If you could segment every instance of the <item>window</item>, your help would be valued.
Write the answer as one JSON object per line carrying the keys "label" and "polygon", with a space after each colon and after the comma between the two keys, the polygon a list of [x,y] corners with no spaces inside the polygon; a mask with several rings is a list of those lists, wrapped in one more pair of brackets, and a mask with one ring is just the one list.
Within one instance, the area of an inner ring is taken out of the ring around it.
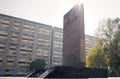
{"label": "window", "polygon": [[13,67],[14,66],[14,62],[12,61],[8,61],[7,63],[7,67]]}
{"label": "window", "polygon": [[11,41],[13,42],[17,42],[19,37],[19,34],[15,32],[12,32],[11,35]]}
{"label": "window", "polygon": [[59,54],[59,51],[54,51],[54,54]]}
{"label": "window", "polygon": [[54,53],[54,57],[59,58],[59,55],[55,54]]}
{"label": "window", "polygon": [[60,44],[60,42],[56,41],[54,41],[54,44]]}
{"label": "window", "polygon": [[59,35],[55,35],[56,38],[60,38],[60,36]]}
{"label": "window", "polygon": [[7,32],[3,30],[0,30],[0,40],[1,40],[5,41],[7,38]]}
{"label": "window", "polygon": [[43,54],[44,57],[48,57],[48,54]]}
{"label": "window", "polygon": [[0,52],[3,52],[5,48],[5,43],[1,42],[0,43]]}
{"label": "window", "polygon": [[18,59],[19,63],[25,63],[26,62],[26,58],[22,57],[19,57],[19,61]]}
{"label": "window", "polygon": [[1,22],[1,26],[7,28],[9,27],[9,22],[10,24],[9,20],[5,19],[2,19]]}
{"label": "window", "polygon": [[42,57],[44,55],[41,53],[37,53],[36,56],[38,57]]}
{"label": "window", "polygon": [[32,61],[29,59],[27,59],[23,57],[20,57],[19,60],[18,66],[22,68],[26,68],[27,67],[28,68],[29,67],[29,63]]}
{"label": "window", "polygon": [[40,49],[37,49],[37,52],[42,52],[44,50]]}
{"label": "window", "polygon": [[0,35],[3,35],[7,36],[7,32],[3,30],[0,30]]}
{"label": "window", "polygon": [[18,30],[20,26],[20,23],[16,21],[14,21],[13,26],[14,29]]}
{"label": "window", "polygon": [[33,42],[34,38],[31,36],[27,35],[23,35],[22,38],[22,40],[28,40],[28,42]]}
{"label": "window", "polygon": [[61,48],[62,48],[62,42],[60,41],[54,41],[54,47]]}
{"label": "window", "polygon": [[5,74],[9,74],[9,75],[13,74],[14,70],[12,69],[6,69],[5,72]]}
{"label": "window", "polygon": [[38,34],[43,35],[45,35],[50,36],[51,30],[47,28],[40,28]]}
{"label": "window", "polygon": [[15,61],[15,57],[13,56],[7,56],[7,60],[8,62],[12,62]]}
{"label": "window", "polygon": [[54,47],[59,48],[60,46],[61,45],[55,44],[54,43]]}
{"label": "window", "polygon": [[41,46],[45,46],[49,47],[50,43],[50,40],[43,38],[38,38],[38,44],[37,42],[38,46],[40,45]]}
{"label": "window", "polygon": [[24,31],[29,32],[30,32],[34,33],[35,31],[35,27],[30,25],[24,25]]}
{"label": "window", "polygon": [[22,38],[22,43],[28,43],[33,44],[34,38],[31,36],[27,35],[23,35]]}
{"label": "window", "polygon": [[10,55],[11,54],[15,54],[16,52],[16,50],[10,49],[9,50]]}
{"label": "window", "polygon": [[11,45],[13,44],[9,45],[9,53],[14,54],[16,53],[16,50],[17,46],[15,45]]}
{"label": "window", "polygon": [[18,70],[17,75],[25,75],[25,70]]}
{"label": "window", "polygon": [[37,51],[36,56],[39,57],[44,57],[44,58],[48,57],[49,51],[48,49],[44,49],[38,48]]}
{"label": "window", "polygon": [[49,53],[50,52],[46,49],[42,51],[45,53]]}
{"label": "window", "polygon": [[32,53],[32,49],[33,47],[32,46],[22,45],[20,49],[20,54],[25,56],[33,54]]}

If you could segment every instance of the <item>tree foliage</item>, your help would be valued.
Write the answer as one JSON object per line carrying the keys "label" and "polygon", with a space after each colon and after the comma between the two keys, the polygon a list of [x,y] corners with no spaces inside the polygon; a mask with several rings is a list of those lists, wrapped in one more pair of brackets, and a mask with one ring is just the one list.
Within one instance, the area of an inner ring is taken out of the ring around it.
{"label": "tree foliage", "polygon": [[44,59],[36,59],[30,63],[30,70],[36,70],[45,69],[46,63]]}
{"label": "tree foliage", "polygon": [[102,44],[99,40],[88,52],[88,56],[86,57],[86,61],[87,67],[98,68],[106,68],[108,64],[107,54],[106,56],[104,53],[104,51],[102,47]]}
{"label": "tree foliage", "polygon": [[99,26],[96,32],[96,35],[97,41],[96,45],[92,46],[94,47],[92,48],[88,51],[88,55],[86,59],[87,68],[88,67],[93,67],[102,68],[100,67],[104,68],[103,67],[107,68],[108,66],[110,76],[120,76],[120,23],[119,25],[120,19],[118,18],[117,18],[113,20],[111,19],[103,20],[103,21],[99,23]]}
{"label": "tree foliage", "polygon": [[113,41],[111,45],[113,46],[109,47],[113,49],[109,49],[110,54],[109,52],[108,56],[109,54],[110,63],[109,67],[110,66],[109,72],[110,70],[110,75],[115,76],[120,76],[120,24],[118,24],[118,28],[114,36],[114,37]]}

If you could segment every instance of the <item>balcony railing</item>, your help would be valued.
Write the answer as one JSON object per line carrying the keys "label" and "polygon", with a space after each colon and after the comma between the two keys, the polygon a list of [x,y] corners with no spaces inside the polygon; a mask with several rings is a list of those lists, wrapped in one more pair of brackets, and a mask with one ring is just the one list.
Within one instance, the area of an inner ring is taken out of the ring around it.
{"label": "balcony railing", "polygon": [[0,58],[1,62],[2,60],[2,58]]}
{"label": "balcony railing", "polygon": [[0,47],[3,47],[4,49],[5,45],[4,44],[0,44]]}
{"label": "balcony railing", "polygon": [[25,73],[21,71],[16,73],[18,74],[16,75],[25,75]]}
{"label": "balcony railing", "polygon": [[25,59],[21,59],[21,60],[18,61],[20,62],[26,62],[26,60]]}
{"label": "balcony railing", "polygon": [[7,67],[13,67],[14,65],[14,63],[7,63]]}
{"label": "balcony railing", "polygon": [[21,66],[26,66],[26,64],[19,63],[18,65]]}
{"label": "balcony railing", "polygon": [[7,33],[5,32],[0,32],[0,35],[7,35]]}
{"label": "balcony railing", "polygon": [[0,34],[0,38],[5,39],[8,37],[6,36],[1,36]]}
{"label": "balcony railing", "polygon": [[10,48],[16,48],[16,46],[10,46]]}
{"label": "balcony railing", "polygon": [[6,70],[5,74],[8,74],[10,75],[14,72],[11,71],[7,72]]}
{"label": "balcony railing", "polygon": [[8,61],[14,61],[16,59],[14,58],[7,58]]}

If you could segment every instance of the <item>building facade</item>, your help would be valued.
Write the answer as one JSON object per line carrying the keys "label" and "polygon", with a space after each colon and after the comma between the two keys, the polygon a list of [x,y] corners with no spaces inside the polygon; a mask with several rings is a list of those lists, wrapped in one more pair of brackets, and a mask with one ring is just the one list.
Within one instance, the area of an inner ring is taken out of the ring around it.
{"label": "building facade", "polygon": [[55,27],[53,27],[53,32],[52,36],[53,34],[52,39],[52,46],[50,47],[52,47],[51,51],[52,49],[51,56],[51,67],[59,65],[62,65],[62,59],[63,55],[62,57],[63,53],[63,29]]}
{"label": "building facade", "polygon": [[45,59],[47,64],[47,69],[50,65],[50,58],[51,46],[52,28],[51,26],[34,22],[17,18],[1,14],[0,15],[0,75],[26,75],[29,70],[29,63],[34,60],[38,58]]}

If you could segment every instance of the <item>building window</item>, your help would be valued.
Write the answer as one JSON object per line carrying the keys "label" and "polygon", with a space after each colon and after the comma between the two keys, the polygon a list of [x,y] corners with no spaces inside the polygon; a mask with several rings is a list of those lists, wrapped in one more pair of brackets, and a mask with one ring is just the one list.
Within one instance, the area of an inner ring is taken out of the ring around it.
{"label": "building window", "polygon": [[32,54],[33,46],[22,45],[20,49],[20,54],[26,56],[28,56]]}
{"label": "building window", "polygon": [[22,42],[25,43],[29,43],[33,44],[34,38],[31,36],[27,35],[23,35],[22,38]]}
{"label": "building window", "polygon": [[21,68],[28,68],[29,66],[29,64],[31,61],[32,60],[24,57],[20,57],[18,61],[18,66]]}
{"label": "building window", "polygon": [[7,32],[3,30],[0,30],[0,41],[5,41],[7,38]]}
{"label": "building window", "polygon": [[20,23],[16,21],[14,21],[13,24],[13,29],[19,30],[20,26]]}
{"label": "building window", "polygon": [[5,75],[12,75],[14,71],[13,69],[6,69],[5,71]]}
{"label": "building window", "polygon": [[13,44],[9,45],[9,53],[12,54],[16,54],[16,50],[17,46]]}
{"label": "building window", "polygon": [[54,34],[55,38],[63,39],[63,33],[58,31],[57,32],[56,30]]}
{"label": "building window", "polygon": [[19,57],[19,61],[18,59],[19,64],[17,65],[21,64],[25,64],[26,60],[27,59],[23,57]]}
{"label": "building window", "polygon": [[1,19],[1,27],[2,27],[8,28],[9,26],[9,22],[10,24],[9,20],[5,19]]}
{"label": "building window", "polygon": [[0,52],[4,52],[5,47],[5,43],[1,42],[0,43]]}
{"label": "building window", "polygon": [[50,45],[50,40],[43,38],[38,38],[37,45],[40,46],[45,46],[49,47]]}
{"label": "building window", "polygon": [[11,35],[11,41],[13,42],[17,42],[19,37],[19,34],[15,32],[12,32]]}
{"label": "building window", "polygon": [[50,36],[51,30],[47,28],[40,28],[38,32],[39,35],[45,35]]}
{"label": "building window", "polygon": [[13,56],[7,56],[7,61],[10,62],[15,61],[15,57]]}
{"label": "building window", "polygon": [[35,27],[30,25],[24,25],[24,31],[29,32],[30,32],[34,33],[35,31]]}
{"label": "building window", "polygon": [[59,48],[62,49],[62,41],[54,41],[54,44],[53,44],[55,48]]}
{"label": "building window", "polygon": [[17,75],[25,75],[25,70],[18,70],[17,73]]}
{"label": "building window", "polygon": [[6,65],[8,67],[13,67],[14,65],[14,61],[8,61]]}

